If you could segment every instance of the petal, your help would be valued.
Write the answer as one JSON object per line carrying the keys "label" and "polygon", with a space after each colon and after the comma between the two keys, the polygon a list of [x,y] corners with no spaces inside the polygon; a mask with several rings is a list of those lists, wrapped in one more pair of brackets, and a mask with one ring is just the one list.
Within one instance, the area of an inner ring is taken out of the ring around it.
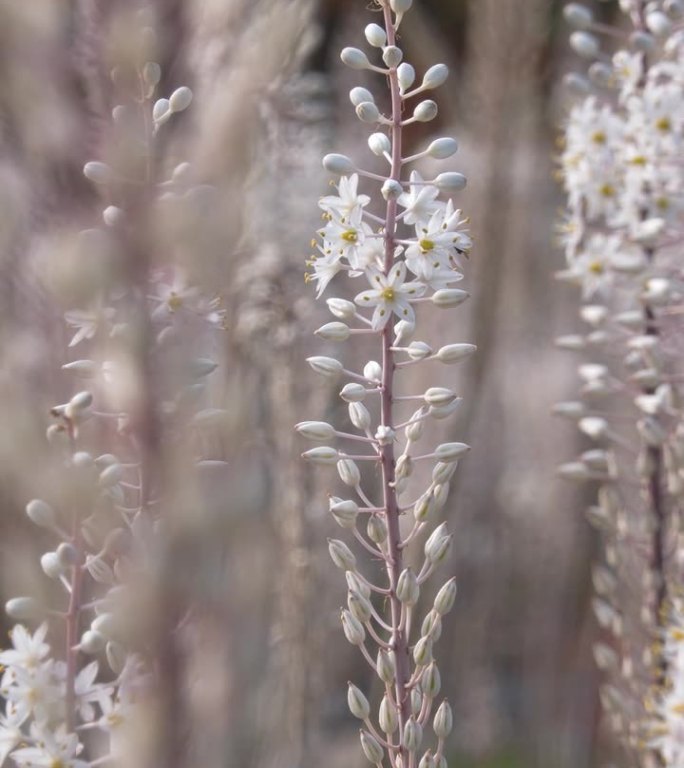
{"label": "petal", "polygon": [[381,301],[379,292],[375,290],[368,290],[358,294],[354,300],[359,306],[377,306]]}

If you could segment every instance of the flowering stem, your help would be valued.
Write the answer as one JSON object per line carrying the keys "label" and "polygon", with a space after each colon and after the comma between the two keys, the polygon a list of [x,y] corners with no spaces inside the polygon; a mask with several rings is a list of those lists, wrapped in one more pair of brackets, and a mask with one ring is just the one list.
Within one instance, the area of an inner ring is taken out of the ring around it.
{"label": "flowering stem", "polygon": [[[391,644],[395,654],[396,676],[395,682],[396,698],[399,714],[399,729],[400,741],[410,714],[410,702],[406,686],[409,680],[409,662],[408,639],[405,629],[401,625],[401,604],[396,595],[398,579],[403,568],[402,543],[399,522],[399,510],[395,486],[395,457],[392,443],[381,447],[381,458],[384,506],[388,533],[388,553],[386,563],[391,593],[390,597],[392,632]],[[400,182],[402,163],[402,105],[396,68],[392,68],[388,74],[392,108],[392,161],[390,179]],[[395,367],[391,324],[387,324],[383,331],[381,418],[382,425],[391,426],[393,422],[392,409],[394,371]],[[397,222],[397,201],[391,198],[387,203],[385,223],[385,274],[388,275],[393,265]],[[383,3],[383,9],[388,45],[396,45],[396,39],[391,10],[388,3]],[[407,765],[407,755],[404,746],[398,749],[402,765]]]}

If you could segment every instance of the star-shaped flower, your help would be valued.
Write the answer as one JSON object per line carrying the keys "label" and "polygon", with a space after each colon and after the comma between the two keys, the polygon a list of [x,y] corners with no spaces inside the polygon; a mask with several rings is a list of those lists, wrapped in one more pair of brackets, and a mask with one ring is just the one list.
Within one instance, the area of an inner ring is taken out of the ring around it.
{"label": "star-shaped flower", "polygon": [[369,281],[373,288],[356,295],[355,302],[361,306],[375,307],[372,319],[372,327],[376,330],[382,329],[390,319],[393,312],[402,320],[414,322],[415,314],[410,302],[420,297],[425,292],[425,286],[417,282],[405,283],[406,273],[406,264],[402,261],[394,264],[388,275],[374,268],[369,268],[366,273]]}

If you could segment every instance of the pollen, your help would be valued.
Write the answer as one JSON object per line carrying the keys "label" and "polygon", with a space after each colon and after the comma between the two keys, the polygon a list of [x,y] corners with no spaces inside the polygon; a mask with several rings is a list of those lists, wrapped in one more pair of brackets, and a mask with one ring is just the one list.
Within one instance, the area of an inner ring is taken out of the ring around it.
{"label": "pollen", "polygon": [[341,239],[349,243],[356,243],[358,239],[358,235],[356,230],[350,229],[341,234]]}
{"label": "pollen", "polygon": [[655,124],[657,129],[664,133],[672,131],[672,123],[669,117],[665,116],[658,119]]}
{"label": "pollen", "polygon": [[170,310],[174,312],[181,308],[183,304],[183,298],[175,292],[171,292],[167,300],[167,304]]}
{"label": "pollen", "polygon": [[614,197],[616,192],[615,187],[609,183],[605,183],[600,187],[599,191],[602,196],[608,198]]}
{"label": "pollen", "polygon": [[588,265],[588,271],[593,274],[600,275],[604,273],[604,267],[602,263],[598,261],[594,261]]}
{"label": "pollen", "polygon": [[393,302],[395,299],[395,289],[388,287],[383,290],[381,294],[382,299],[387,302]]}
{"label": "pollen", "polygon": [[427,239],[421,239],[419,242],[419,246],[422,252],[426,253],[434,249],[436,244],[431,240]]}
{"label": "pollen", "polygon": [[591,139],[594,143],[602,145],[606,143],[606,136],[605,132],[599,130],[595,132],[591,135]]}

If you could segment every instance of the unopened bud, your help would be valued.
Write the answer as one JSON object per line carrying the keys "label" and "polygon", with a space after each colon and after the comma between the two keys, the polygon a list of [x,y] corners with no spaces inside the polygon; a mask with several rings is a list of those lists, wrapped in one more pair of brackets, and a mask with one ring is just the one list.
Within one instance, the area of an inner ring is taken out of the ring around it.
{"label": "unopened bud", "polygon": [[81,637],[79,647],[81,651],[87,654],[92,655],[99,653],[105,648],[106,640],[99,632],[92,630],[87,630]]}
{"label": "unopened bud", "polygon": [[329,378],[337,377],[343,371],[343,364],[339,361],[333,358],[320,356],[306,358],[311,367],[316,373]]}
{"label": "unopened bud", "polygon": [[323,167],[329,172],[338,175],[349,175],[354,173],[355,167],[351,159],[346,156],[339,154],[328,154],[322,159]]}
{"label": "unopened bud", "polygon": [[381,544],[387,540],[388,534],[387,524],[382,516],[374,514],[369,517],[367,528],[367,535],[375,544]]}
{"label": "unopened bud", "polygon": [[331,497],[330,502],[329,509],[336,521],[342,528],[353,529],[355,526],[358,513],[358,505],[352,500],[342,500],[335,497]]}
{"label": "unopened bud", "polygon": [[181,86],[174,91],[169,98],[170,110],[175,113],[185,110],[191,103],[193,96],[191,89],[185,86]]}
{"label": "unopened bud", "polygon": [[370,428],[372,422],[370,414],[367,408],[362,403],[356,402],[350,402],[348,408],[350,420],[357,429],[364,432]]}
{"label": "unopened bud", "polygon": [[314,441],[318,441],[325,442],[331,440],[335,435],[335,430],[333,426],[325,422],[313,421],[299,422],[295,427],[296,431],[305,438]]}
{"label": "unopened bud", "polygon": [[392,147],[390,139],[386,134],[380,133],[373,133],[368,139],[368,145],[372,152],[377,156],[382,156],[386,153],[390,155]]}
{"label": "unopened bud", "polygon": [[354,402],[358,402],[364,399],[367,393],[365,387],[358,383],[349,383],[344,386],[340,392],[340,397],[347,402],[351,403]]}
{"label": "unopened bud", "polygon": [[434,305],[440,308],[454,308],[458,306],[468,299],[470,294],[466,291],[459,289],[440,289],[432,295],[431,300]]}
{"label": "unopened bud", "polygon": [[376,662],[376,672],[381,680],[388,685],[390,685],[394,682],[395,676],[395,667],[393,659],[389,652],[379,649]]}
{"label": "unopened bud", "polygon": [[380,112],[376,105],[372,102],[363,102],[357,106],[355,110],[358,118],[363,122],[371,124],[376,123],[380,120]]}
{"label": "unopened bud", "polygon": [[[356,313],[356,307],[353,302],[339,298],[329,298],[326,302],[331,313],[340,319],[348,321],[353,319]],[[340,363],[340,369],[342,367]]]}
{"label": "unopened bud", "polygon": [[446,172],[438,175],[435,179],[433,183],[440,191],[449,193],[461,191],[467,187],[467,179],[464,174],[456,172]]}
{"label": "unopened bud", "polygon": [[339,457],[338,451],[331,447],[325,446],[321,446],[308,450],[301,455],[304,459],[313,463],[325,465],[333,465],[338,461]]}
{"label": "unopened bud", "polygon": [[83,170],[84,177],[97,184],[108,184],[113,178],[113,172],[110,166],[102,162],[96,161],[92,161],[85,164]]}
{"label": "unopened bud", "polygon": [[433,722],[433,728],[436,736],[440,739],[446,739],[449,735],[453,727],[453,717],[451,707],[445,699],[441,704],[436,713]]}
{"label": "unopened bud", "polygon": [[599,40],[592,34],[582,31],[576,31],[569,37],[570,45],[575,52],[583,58],[592,59],[597,58],[600,53],[600,47]]}
{"label": "unopened bud", "polygon": [[365,640],[365,631],[363,626],[349,610],[343,610],[341,614],[341,619],[345,635],[349,643],[356,646],[362,645]]}
{"label": "unopened bud", "polygon": [[433,140],[426,150],[429,156],[436,159],[446,159],[454,155],[458,150],[458,143],[454,138],[448,137]]}
{"label": "unopened bud", "polygon": [[348,682],[348,694],[347,698],[349,709],[354,716],[361,720],[368,720],[370,713],[370,706],[368,700],[358,687]]}
{"label": "unopened bud", "polygon": [[42,555],[40,559],[40,564],[43,571],[50,579],[57,579],[65,573],[66,569],[60,560],[56,552],[47,552]]}
{"label": "unopened bud", "polygon": [[359,49],[352,47],[346,47],[341,51],[340,56],[343,63],[353,69],[362,70],[367,69],[371,67],[370,63],[365,53]]}
{"label": "unopened bud", "polygon": [[41,527],[50,527],[55,525],[56,521],[56,515],[52,507],[42,500],[37,499],[33,499],[26,505],[26,514],[33,523]]}
{"label": "unopened bud", "polygon": [[411,606],[416,604],[419,598],[420,590],[416,576],[410,568],[402,570],[397,583],[396,596],[403,604]]}
{"label": "unopened bud", "polygon": [[378,742],[371,734],[363,730],[360,733],[360,738],[363,751],[369,761],[374,765],[382,763],[384,756],[384,751]]}
{"label": "unopened bud", "polygon": [[334,564],[342,570],[346,570],[354,571],[356,568],[356,558],[347,545],[342,541],[329,538],[328,543],[329,552]]}
{"label": "unopened bud", "polygon": [[452,609],[457,593],[457,584],[455,578],[452,578],[441,587],[434,600],[434,609],[443,616]]}
{"label": "unopened bud", "polygon": [[337,463],[338,474],[343,482],[350,487],[355,488],[360,484],[360,473],[357,463],[350,459],[340,459]]}
{"label": "unopened bud", "polygon": [[420,667],[428,665],[432,660],[432,646],[433,642],[431,638],[423,636],[419,640],[414,647],[413,654],[413,658],[416,665]]}
{"label": "unopened bud", "polygon": [[27,620],[31,620],[37,618],[41,615],[42,610],[38,602],[33,597],[15,597],[6,602],[5,607],[5,611],[10,618],[20,621]]}
{"label": "unopened bud", "polygon": [[425,74],[422,83],[423,87],[433,89],[439,87],[447,80],[449,73],[448,67],[444,64],[438,63],[429,68]]}
{"label": "unopened bud", "polygon": [[415,69],[409,63],[403,62],[397,69],[397,76],[401,92],[405,92],[412,86],[415,81],[416,75]]}
{"label": "unopened bud", "polygon": [[421,677],[421,688],[423,692],[428,698],[433,699],[438,695],[441,689],[441,678],[438,667],[433,661],[426,669]]}
{"label": "unopened bud", "polygon": [[419,749],[422,742],[423,735],[422,728],[418,722],[412,716],[406,723],[402,739],[402,745],[410,752],[415,752]]}
{"label": "unopened bud", "polygon": [[591,11],[583,5],[576,3],[570,3],[564,7],[563,12],[564,17],[567,22],[578,29],[585,30],[592,26],[593,18]]}
{"label": "unopened bud", "polygon": [[436,118],[438,111],[438,107],[435,101],[430,100],[426,100],[419,103],[415,108],[413,114],[414,119],[419,122],[428,122]]}
{"label": "unopened bud", "polygon": [[351,103],[356,107],[365,102],[374,103],[374,96],[369,90],[363,87],[356,87],[351,89],[349,96]]}
{"label": "unopened bud", "polygon": [[453,443],[447,443],[439,445],[435,450],[436,457],[442,462],[447,463],[456,461],[468,452],[471,448],[467,444],[455,442]]}
{"label": "unopened bud", "polygon": [[339,322],[331,322],[322,326],[314,332],[315,334],[326,341],[342,342],[347,340],[350,335],[350,329],[346,324]]}
{"label": "unopened bud", "polygon": [[366,26],[364,31],[366,39],[371,46],[379,48],[385,45],[387,38],[385,30],[377,24],[373,23]]}

